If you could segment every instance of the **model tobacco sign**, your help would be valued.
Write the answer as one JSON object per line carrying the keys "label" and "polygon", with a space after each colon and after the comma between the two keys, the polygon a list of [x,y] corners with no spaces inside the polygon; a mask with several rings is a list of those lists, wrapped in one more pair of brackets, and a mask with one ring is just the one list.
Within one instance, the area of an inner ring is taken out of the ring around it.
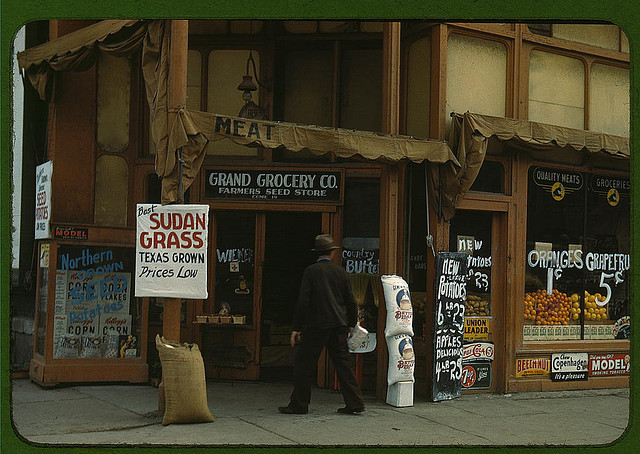
{"label": "model tobacco sign", "polygon": [[432,396],[434,401],[452,399],[461,395],[462,361],[462,347],[463,343],[467,274],[467,254],[456,252],[438,253],[436,269],[436,300],[434,306],[434,340],[433,383]]}
{"label": "model tobacco sign", "polygon": [[207,299],[207,271],[208,205],[178,205],[138,204],[136,210],[137,222],[135,296],[140,297],[150,296],[176,298]]}

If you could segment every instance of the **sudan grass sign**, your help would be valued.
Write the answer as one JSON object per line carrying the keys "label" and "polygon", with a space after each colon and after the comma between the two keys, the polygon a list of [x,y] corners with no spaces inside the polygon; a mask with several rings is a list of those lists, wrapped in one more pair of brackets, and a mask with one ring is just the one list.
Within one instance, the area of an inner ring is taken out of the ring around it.
{"label": "sudan grass sign", "polygon": [[202,299],[207,298],[207,269],[208,205],[176,205],[138,204],[136,210],[137,224],[135,297],[155,296],[160,297]]}

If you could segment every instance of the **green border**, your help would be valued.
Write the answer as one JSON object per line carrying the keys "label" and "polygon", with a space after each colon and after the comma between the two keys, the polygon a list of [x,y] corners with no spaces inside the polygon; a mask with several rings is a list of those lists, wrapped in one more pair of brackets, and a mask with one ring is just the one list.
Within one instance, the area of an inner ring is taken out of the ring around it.
{"label": "green border", "polygon": [[[9,301],[11,254],[10,192],[11,188],[10,119],[10,86],[13,57],[11,49],[13,36],[20,26],[30,21],[60,18],[90,19],[97,18],[189,18],[336,19],[416,19],[498,21],[504,22],[545,20],[562,21],[611,21],[620,26],[629,37],[631,56],[631,144],[635,144],[640,130],[637,82],[640,82],[637,67],[639,60],[635,44],[640,41],[640,9],[634,1],[612,0],[439,0],[379,0],[375,1],[341,0],[244,0],[199,0],[189,1],[167,0],[125,2],[114,0],[90,1],[68,0],[0,0],[0,33],[2,44],[0,49],[2,133],[0,137],[0,193],[1,204],[0,247],[0,327],[1,341],[0,452],[43,453],[71,452],[75,453],[120,452],[124,453],[145,451],[139,448],[41,447],[26,445],[15,436],[10,421],[10,399],[9,346],[10,342]],[[475,449],[493,453],[520,451],[586,453],[595,452],[629,453],[640,445],[637,408],[640,361],[635,346],[637,334],[633,329],[631,340],[632,362],[630,423],[626,435],[609,447],[525,448],[424,447],[410,449],[416,451],[449,453]],[[639,219],[638,186],[632,185],[631,208],[633,219]],[[639,224],[632,223],[632,259],[640,257],[640,242],[635,240]],[[406,452],[406,447],[392,448],[361,448],[373,453]],[[638,267],[631,270],[633,304],[638,288]],[[216,448],[220,452],[245,452],[256,448]],[[638,160],[631,157],[631,177],[634,181],[638,168]],[[177,448],[152,448],[151,453],[175,453]],[[286,448],[257,448],[264,452],[293,452]],[[180,452],[202,452],[202,448],[179,448]],[[318,448],[296,449],[296,453],[317,452]],[[635,321],[636,311],[632,304],[632,317]]]}

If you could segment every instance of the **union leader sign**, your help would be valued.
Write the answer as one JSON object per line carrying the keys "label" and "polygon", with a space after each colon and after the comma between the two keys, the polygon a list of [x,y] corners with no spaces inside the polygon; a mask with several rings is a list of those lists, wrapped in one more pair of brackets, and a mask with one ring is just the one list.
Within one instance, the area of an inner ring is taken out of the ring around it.
{"label": "union leader sign", "polygon": [[138,204],[136,210],[137,223],[135,297],[160,297],[198,299],[207,298],[207,271],[208,205],[176,205]]}

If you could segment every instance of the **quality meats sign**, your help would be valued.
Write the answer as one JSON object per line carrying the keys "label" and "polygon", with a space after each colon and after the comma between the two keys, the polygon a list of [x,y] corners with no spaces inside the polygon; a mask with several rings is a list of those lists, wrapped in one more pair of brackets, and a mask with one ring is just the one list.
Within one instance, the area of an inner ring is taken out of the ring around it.
{"label": "quality meats sign", "polygon": [[434,331],[433,382],[432,393],[433,401],[438,401],[455,398],[461,396],[462,360],[462,349],[464,326],[467,275],[467,254],[455,252],[438,253],[436,268],[436,300],[434,304]]}
{"label": "quality meats sign", "polygon": [[589,377],[624,375],[629,375],[631,366],[630,361],[630,354],[626,353],[613,353],[611,354],[589,355]]}
{"label": "quality meats sign", "polygon": [[135,297],[159,297],[201,299],[207,298],[207,271],[208,205],[176,205],[138,204],[136,209],[137,221],[136,254]]}

